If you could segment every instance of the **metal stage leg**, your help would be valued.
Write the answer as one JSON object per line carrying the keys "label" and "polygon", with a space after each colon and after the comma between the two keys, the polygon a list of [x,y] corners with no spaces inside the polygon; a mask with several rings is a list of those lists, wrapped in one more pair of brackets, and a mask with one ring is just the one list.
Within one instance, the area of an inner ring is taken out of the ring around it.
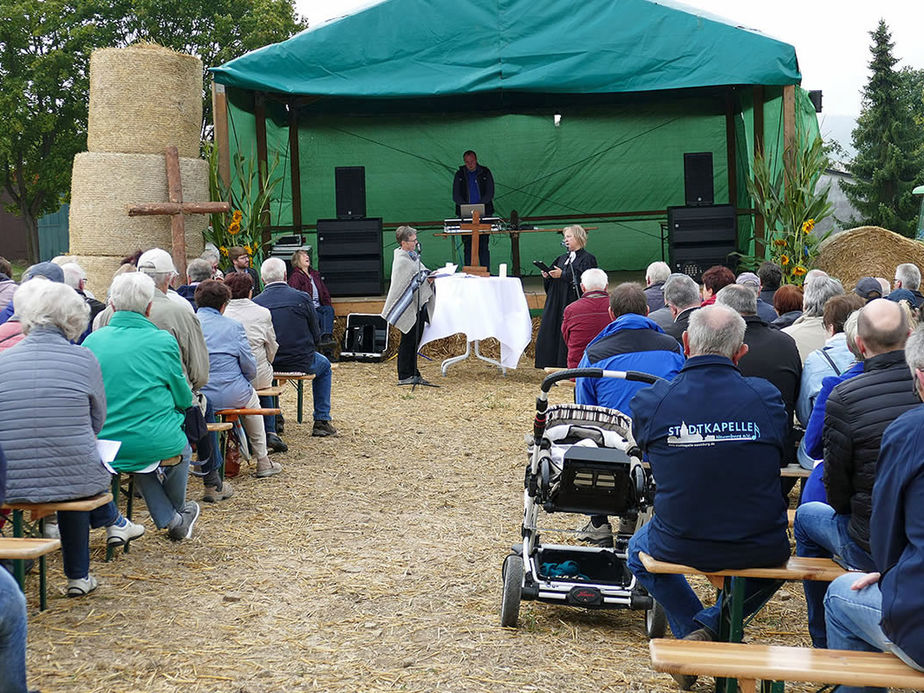
{"label": "metal stage leg", "polygon": [[480,353],[480,340],[466,341],[466,349],[463,354],[449,358],[443,361],[441,365],[441,374],[446,377],[449,366],[469,358],[472,351],[472,344],[474,344],[474,352],[476,357],[501,369],[502,374],[506,376],[507,369],[499,362],[495,360],[485,356]]}

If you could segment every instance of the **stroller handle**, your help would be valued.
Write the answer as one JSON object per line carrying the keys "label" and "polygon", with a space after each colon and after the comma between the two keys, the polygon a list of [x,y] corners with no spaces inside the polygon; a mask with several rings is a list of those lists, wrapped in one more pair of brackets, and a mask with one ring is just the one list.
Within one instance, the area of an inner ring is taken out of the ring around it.
{"label": "stroller handle", "polygon": [[624,371],[608,370],[597,368],[576,368],[574,369],[567,369],[548,375],[541,384],[542,393],[548,393],[553,385],[559,381],[578,377],[591,378],[616,378],[645,383],[653,384],[662,379],[646,373],[635,371]]}

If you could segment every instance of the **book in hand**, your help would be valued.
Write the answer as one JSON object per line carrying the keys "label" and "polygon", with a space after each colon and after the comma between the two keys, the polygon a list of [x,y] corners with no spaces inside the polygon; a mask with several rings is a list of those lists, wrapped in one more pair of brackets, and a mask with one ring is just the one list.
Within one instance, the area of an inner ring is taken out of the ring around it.
{"label": "book in hand", "polygon": [[533,264],[542,271],[547,273],[552,271],[553,267],[549,266],[542,261],[538,260],[533,260]]}

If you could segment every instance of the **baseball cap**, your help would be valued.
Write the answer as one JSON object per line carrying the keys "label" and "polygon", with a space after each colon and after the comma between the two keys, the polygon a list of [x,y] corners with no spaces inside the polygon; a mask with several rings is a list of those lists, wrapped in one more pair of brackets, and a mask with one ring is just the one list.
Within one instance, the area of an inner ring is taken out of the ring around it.
{"label": "baseball cap", "polygon": [[64,276],[63,269],[58,265],[49,261],[45,261],[33,265],[26,269],[22,276],[22,281],[25,282],[37,276],[42,276],[54,282],[64,283]]}
{"label": "baseball cap", "polygon": [[857,283],[854,289],[855,294],[868,301],[882,297],[882,287],[878,280],[873,277],[862,277]]}
{"label": "baseball cap", "polygon": [[171,256],[167,251],[159,248],[153,248],[143,253],[138,260],[137,266],[139,271],[147,271],[155,273],[177,273],[176,269]]}

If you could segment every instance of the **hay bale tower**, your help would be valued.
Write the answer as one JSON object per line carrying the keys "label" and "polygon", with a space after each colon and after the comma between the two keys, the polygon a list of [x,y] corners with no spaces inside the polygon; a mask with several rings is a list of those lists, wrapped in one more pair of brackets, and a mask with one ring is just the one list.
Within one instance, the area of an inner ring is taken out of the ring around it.
{"label": "hay bale tower", "polygon": [[876,276],[891,279],[897,265],[909,262],[924,270],[924,244],[877,226],[865,226],[848,230],[829,238],[821,245],[819,254],[815,263],[816,267],[841,280],[847,290],[851,289],[859,279],[865,276]]}
{"label": "hay bale tower", "polygon": [[[87,152],[76,155],[74,162],[69,219],[70,255],[55,261],[78,261],[86,270],[93,292],[104,297],[120,258],[152,247],[171,248],[171,224],[169,216],[128,216],[128,208],[136,204],[166,202],[168,194],[164,149],[168,146],[178,147],[184,202],[205,202],[209,201],[208,163],[198,157],[202,111],[202,61],[159,46],[139,45],[126,48],[105,48],[93,52],[90,63],[90,92]],[[205,215],[186,216],[186,244],[189,257],[197,257],[203,250],[202,234],[209,222]]]}

